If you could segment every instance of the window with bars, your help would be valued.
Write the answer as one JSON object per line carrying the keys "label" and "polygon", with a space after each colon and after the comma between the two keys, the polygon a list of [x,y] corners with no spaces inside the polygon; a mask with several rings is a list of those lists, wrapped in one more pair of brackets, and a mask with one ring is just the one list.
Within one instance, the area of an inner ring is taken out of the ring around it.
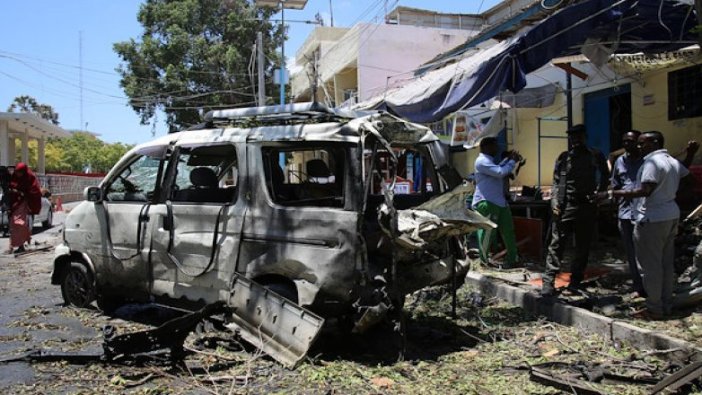
{"label": "window with bars", "polygon": [[669,120],[674,120],[702,116],[702,78],[702,65],[696,65],[694,66],[674,71],[668,73],[668,90]]}

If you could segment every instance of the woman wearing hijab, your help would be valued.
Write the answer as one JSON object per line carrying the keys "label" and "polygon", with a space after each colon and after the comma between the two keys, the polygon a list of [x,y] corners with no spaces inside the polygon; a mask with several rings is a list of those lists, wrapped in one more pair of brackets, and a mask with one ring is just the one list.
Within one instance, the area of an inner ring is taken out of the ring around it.
{"label": "woman wearing hijab", "polygon": [[35,175],[25,163],[20,162],[16,165],[11,177],[9,185],[10,195],[10,246],[9,253],[16,252],[24,252],[24,244],[31,240],[31,225],[29,221],[30,214],[35,214],[39,212],[41,208],[41,191],[39,183]]}

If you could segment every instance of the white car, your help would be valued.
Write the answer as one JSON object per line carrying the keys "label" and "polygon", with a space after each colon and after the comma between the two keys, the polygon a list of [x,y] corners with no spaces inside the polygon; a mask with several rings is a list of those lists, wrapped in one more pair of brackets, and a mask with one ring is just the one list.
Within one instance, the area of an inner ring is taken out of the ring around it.
{"label": "white car", "polygon": [[[51,202],[48,198],[51,195],[48,193],[41,198],[41,209],[39,213],[31,216],[30,222],[34,228],[34,223],[40,222],[42,228],[47,229],[51,227],[53,223],[53,208]],[[0,231],[6,235],[9,231],[9,224],[8,211],[2,208],[0,218]],[[2,197],[2,192],[0,192],[0,200]]]}

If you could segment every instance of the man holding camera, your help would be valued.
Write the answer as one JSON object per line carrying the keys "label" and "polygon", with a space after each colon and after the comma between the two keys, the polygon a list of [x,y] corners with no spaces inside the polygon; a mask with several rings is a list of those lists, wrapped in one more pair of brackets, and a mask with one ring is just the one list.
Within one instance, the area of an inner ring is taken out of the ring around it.
{"label": "man holding camera", "polygon": [[[472,208],[496,224],[506,249],[506,255],[502,268],[509,268],[515,266],[517,259],[517,249],[515,240],[514,227],[511,212],[504,193],[504,179],[510,176],[516,165],[522,158],[517,151],[509,153],[507,158],[499,164],[494,163],[499,150],[497,139],[493,137],[486,137],[480,141],[480,153],[475,162],[475,179],[476,185],[472,203]],[[481,259],[485,263],[489,263],[489,253],[492,230],[477,230],[477,235]]]}

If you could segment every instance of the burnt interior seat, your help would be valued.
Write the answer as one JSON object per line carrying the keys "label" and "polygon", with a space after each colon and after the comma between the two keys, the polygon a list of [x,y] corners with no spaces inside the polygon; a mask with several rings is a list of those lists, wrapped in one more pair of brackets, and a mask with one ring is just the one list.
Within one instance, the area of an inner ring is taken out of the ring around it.
{"label": "burnt interior seat", "polygon": [[275,197],[274,200],[281,202],[286,202],[291,200],[295,200],[295,193],[292,186],[285,183],[285,175],[282,169],[279,164],[275,163],[271,163],[272,189],[273,193]]}
{"label": "burnt interior seat", "polygon": [[210,167],[197,167],[191,171],[189,178],[192,186],[186,189],[177,192],[174,201],[201,202],[224,203],[231,201],[235,192],[235,188],[219,188],[219,182],[215,173]]}
{"label": "burnt interior seat", "polygon": [[329,178],[333,175],[326,163],[320,159],[313,159],[306,162],[306,179],[299,187],[299,195],[301,199],[317,199],[330,198],[341,194],[339,188],[341,184],[337,184],[338,181],[330,182]]}
{"label": "burnt interior seat", "polygon": [[308,179],[315,178],[329,178],[332,174],[328,166],[323,160],[319,159],[313,159],[306,162],[306,172]]}

